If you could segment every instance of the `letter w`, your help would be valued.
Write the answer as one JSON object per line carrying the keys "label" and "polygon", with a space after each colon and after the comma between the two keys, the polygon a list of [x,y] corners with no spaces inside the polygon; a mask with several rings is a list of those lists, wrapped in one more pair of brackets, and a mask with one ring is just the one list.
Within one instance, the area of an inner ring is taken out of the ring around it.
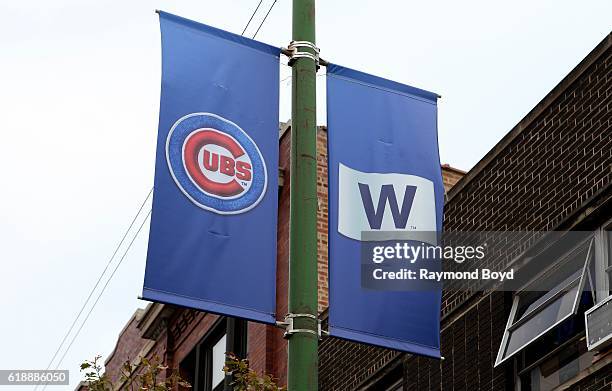
{"label": "letter w", "polygon": [[380,229],[382,224],[383,219],[387,202],[388,200],[395,226],[398,229],[405,229],[416,191],[416,186],[406,185],[404,194],[403,203],[401,209],[399,208],[397,198],[392,184],[382,185],[376,210],[375,211],[369,185],[358,183],[362,201],[370,227],[373,229]]}

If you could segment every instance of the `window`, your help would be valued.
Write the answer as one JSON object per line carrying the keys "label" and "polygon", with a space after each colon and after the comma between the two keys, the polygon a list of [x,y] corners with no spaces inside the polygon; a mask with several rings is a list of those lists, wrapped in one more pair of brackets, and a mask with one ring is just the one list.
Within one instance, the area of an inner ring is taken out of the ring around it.
{"label": "window", "polygon": [[514,294],[513,302],[495,364],[497,366],[512,359],[516,380],[515,387],[516,391],[547,391],[570,385],[581,374],[592,369],[601,359],[594,350],[589,351],[584,315],[590,313],[596,304],[600,306],[611,300],[612,286],[612,219],[598,229],[592,232],[576,231],[575,235],[566,235],[537,255],[531,269],[523,272],[532,278],[523,288]]}
{"label": "window", "polygon": [[562,257],[553,270],[547,271],[529,284],[520,292],[515,295],[511,312],[497,357],[495,367],[516,354],[540,337],[578,312],[579,305],[586,285],[587,289],[587,295],[591,295],[593,290],[589,281],[589,271],[590,261],[593,257],[592,244],[594,240],[588,240]]}
{"label": "window", "polygon": [[[525,364],[520,365],[519,377],[520,391],[548,391],[553,389],[576,376],[583,370],[589,367],[593,361],[595,353],[587,350],[586,344],[581,332],[577,336],[564,343],[556,350],[555,354],[551,354],[538,361],[533,365],[525,367]],[[523,363],[528,361],[526,353],[523,358]]]}
{"label": "window", "polygon": [[215,389],[221,384],[223,383],[224,378],[224,374],[223,369],[225,361],[226,341],[226,336],[225,334],[212,346],[211,353],[211,370],[212,388]]}
{"label": "window", "polygon": [[596,231],[594,236],[595,246],[595,260],[592,275],[595,288],[596,288],[595,293],[597,303],[600,303],[612,294],[612,232],[610,232],[612,225],[609,221],[604,227]]}
{"label": "window", "polygon": [[367,389],[371,389],[385,391],[399,391],[403,390],[404,385],[403,378],[403,373],[404,369],[403,362],[399,360],[391,364],[391,367],[387,368],[383,374],[372,384],[367,387]]}
{"label": "window", "polygon": [[240,357],[246,356],[246,344],[247,322],[243,320],[239,320],[231,318],[220,318],[209,330],[203,339],[197,344],[189,355],[181,362],[180,367],[182,376],[191,383],[193,391],[218,391],[223,390],[225,377],[223,370],[226,352],[231,351]]}
{"label": "window", "polygon": [[[225,327],[218,327],[219,330],[213,330],[212,334],[196,347],[197,360],[196,368],[198,376],[197,375],[195,391],[218,391],[223,389],[224,376],[223,369],[225,360],[226,340]],[[225,326],[225,322],[221,322],[221,326]]]}
{"label": "window", "polygon": [[547,332],[516,355],[516,367],[517,375],[516,390],[525,391],[546,391],[555,389],[560,385],[574,378],[581,372],[592,365],[595,359],[595,353],[587,350],[585,331],[585,325],[582,318],[585,311],[593,305],[593,296],[588,292],[583,292],[580,299],[577,315],[568,318]]}

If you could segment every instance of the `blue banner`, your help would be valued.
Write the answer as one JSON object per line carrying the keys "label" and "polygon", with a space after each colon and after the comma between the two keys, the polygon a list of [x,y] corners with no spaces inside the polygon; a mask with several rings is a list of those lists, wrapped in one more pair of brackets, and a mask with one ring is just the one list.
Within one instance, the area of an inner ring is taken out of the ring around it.
{"label": "blue banner", "polygon": [[[437,139],[437,95],[426,91],[332,64],[327,67],[327,107],[329,175],[329,332],[333,336],[432,357],[440,358],[440,319],[441,291],[439,285],[427,289],[407,279],[398,285],[399,274],[395,274],[387,285],[382,277],[400,269],[380,263],[383,257],[370,256],[375,247],[406,242],[434,244],[442,228],[444,193]],[[440,261],[428,261],[427,270],[440,270]]]}
{"label": "blue banner", "polygon": [[169,14],[160,12],[162,43],[162,85],[156,161],[154,199],[143,293],[143,299],[166,303],[268,323],[275,323],[278,162],[279,49],[271,46]]}

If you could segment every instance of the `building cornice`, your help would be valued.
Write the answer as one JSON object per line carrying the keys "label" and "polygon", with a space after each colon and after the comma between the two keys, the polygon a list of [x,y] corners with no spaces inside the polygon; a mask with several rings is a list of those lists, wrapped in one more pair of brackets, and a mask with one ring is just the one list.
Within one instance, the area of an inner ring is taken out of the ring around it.
{"label": "building cornice", "polygon": [[158,337],[166,327],[168,319],[172,316],[176,309],[175,307],[169,305],[158,303],[150,303],[147,307],[137,323],[137,327],[141,332],[142,338],[156,340]]}

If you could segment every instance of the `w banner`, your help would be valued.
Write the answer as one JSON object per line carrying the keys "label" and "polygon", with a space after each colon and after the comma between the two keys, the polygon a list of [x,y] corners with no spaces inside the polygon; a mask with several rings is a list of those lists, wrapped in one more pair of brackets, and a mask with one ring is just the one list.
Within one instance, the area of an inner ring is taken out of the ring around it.
{"label": "w banner", "polygon": [[[330,270],[329,293],[329,332],[333,336],[433,357],[440,358],[439,323],[440,319],[441,291],[439,286],[425,288],[410,280],[410,261],[407,268],[399,267],[396,253],[406,242],[414,245],[435,244],[442,227],[444,190],[442,181],[437,140],[437,95],[432,93],[339,66],[330,64],[327,69],[327,98],[329,165],[329,266]],[[418,268],[440,270],[440,260],[428,260]]]}
{"label": "w banner", "polygon": [[275,323],[278,153],[279,61],[280,49],[166,13],[160,12],[162,40],[162,87],[157,147],[154,200],[143,295],[148,300],[167,303],[269,323]]}

